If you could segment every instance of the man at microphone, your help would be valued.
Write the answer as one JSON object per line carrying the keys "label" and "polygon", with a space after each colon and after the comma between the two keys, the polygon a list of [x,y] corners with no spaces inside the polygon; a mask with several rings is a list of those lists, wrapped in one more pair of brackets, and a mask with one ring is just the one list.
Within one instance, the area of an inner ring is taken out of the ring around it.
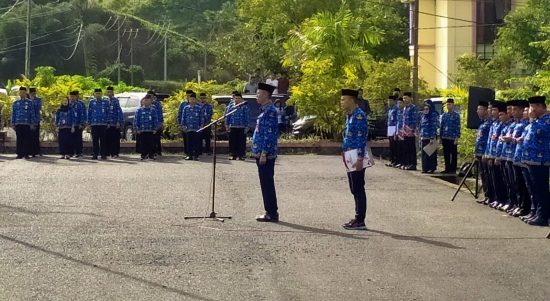
{"label": "man at microphone", "polygon": [[232,115],[227,116],[225,122],[229,129],[230,160],[236,160],[236,158],[243,161],[245,160],[246,146],[246,133],[247,133],[250,116],[250,110],[246,103],[243,103],[242,94],[237,92],[234,96],[235,103],[228,112],[235,111]]}
{"label": "man at microphone", "polygon": [[257,119],[256,127],[254,132],[252,144],[252,152],[256,159],[261,187],[264,206],[265,214],[256,217],[257,222],[278,222],[279,218],[274,179],[274,168],[277,155],[278,123],[277,112],[271,100],[271,96],[275,88],[269,84],[258,83],[257,102],[261,105],[260,114]]}

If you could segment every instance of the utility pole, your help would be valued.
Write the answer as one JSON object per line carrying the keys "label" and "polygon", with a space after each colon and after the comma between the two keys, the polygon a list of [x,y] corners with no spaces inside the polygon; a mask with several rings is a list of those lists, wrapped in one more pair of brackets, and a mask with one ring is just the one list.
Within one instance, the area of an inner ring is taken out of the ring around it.
{"label": "utility pole", "polygon": [[26,40],[25,61],[25,76],[28,77],[30,76],[30,66],[31,44],[31,0],[27,0],[27,19]]}
{"label": "utility pole", "polygon": [[165,32],[164,43],[164,81],[167,81],[167,47],[167,32]]}
{"label": "utility pole", "polygon": [[117,42],[118,46],[117,48],[118,52],[117,57],[117,67],[118,71],[117,83],[120,83],[121,79],[121,39],[120,32],[121,26],[118,25],[118,21],[117,23]]}
{"label": "utility pole", "polygon": [[413,87],[414,95],[413,95],[415,103],[418,102],[419,78],[419,4],[420,0],[416,0],[410,4],[413,8],[412,15],[412,27],[413,25],[412,31],[413,39],[412,39],[414,55],[413,60],[413,75],[412,73]]}
{"label": "utility pole", "polygon": [[133,61],[134,54],[133,50],[133,42],[134,40],[137,36],[138,29],[136,29],[135,34],[136,32],[136,37],[132,37],[133,32],[134,34],[134,29],[131,29],[130,32],[130,65],[129,70],[130,68],[131,84],[133,87],[134,83],[134,73],[133,68],[132,70],[134,64]]}

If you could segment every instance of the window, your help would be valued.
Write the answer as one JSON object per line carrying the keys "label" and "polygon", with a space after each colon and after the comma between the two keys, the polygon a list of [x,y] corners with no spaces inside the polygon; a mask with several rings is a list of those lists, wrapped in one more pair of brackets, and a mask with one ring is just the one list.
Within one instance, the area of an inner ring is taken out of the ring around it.
{"label": "window", "polygon": [[476,0],[476,47],[477,54],[483,59],[491,59],[494,55],[494,50],[492,45],[496,38],[498,27],[504,23],[504,18],[511,9],[511,0]]}

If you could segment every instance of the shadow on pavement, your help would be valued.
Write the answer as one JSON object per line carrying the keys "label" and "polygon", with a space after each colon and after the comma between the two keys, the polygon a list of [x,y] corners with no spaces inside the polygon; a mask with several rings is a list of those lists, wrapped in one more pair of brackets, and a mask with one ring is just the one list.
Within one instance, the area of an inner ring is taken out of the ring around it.
{"label": "shadow on pavement", "polygon": [[373,229],[368,229],[369,232],[381,234],[381,235],[390,237],[397,240],[413,241],[427,244],[439,247],[454,249],[466,249],[463,247],[459,247],[452,244],[434,240],[425,237],[417,236],[410,236],[397,234]]}
{"label": "shadow on pavement", "polygon": [[211,299],[187,292],[179,289],[166,286],[159,283],[144,279],[134,276],[118,271],[112,270],[106,267],[101,266],[68,256],[59,252],[54,251],[46,249],[42,247],[29,243],[7,236],[0,234],[0,238],[7,241],[24,246],[31,249],[45,253],[49,255],[69,261],[75,263],[111,274],[113,274],[129,280],[131,280],[147,285],[151,287],[162,289],[191,299],[209,301],[214,301],[214,299]]}
{"label": "shadow on pavement", "polygon": [[[39,211],[31,210],[21,207],[12,206],[0,203],[0,208],[4,208],[10,210],[11,212],[15,212],[34,215],[60,214],[71,215],[82,215],[94,217],[102,217],[104,216],[98,214],[92,213],[81,212],[61,211]],[[0,213],[2,212],[1,210]]]}
{"label": "shadow on pavement", "polygon": [[[369,238],[363,235],[353,234],[349,234],[336,231],[313,227],[301,225],[285,222],[280,222],[277,224],[283,226],[288,227],[294,229],[318,234],[334,236],[351,239],[366,240]],[[361,233],[367,233],[364,231],[358,231]]]}

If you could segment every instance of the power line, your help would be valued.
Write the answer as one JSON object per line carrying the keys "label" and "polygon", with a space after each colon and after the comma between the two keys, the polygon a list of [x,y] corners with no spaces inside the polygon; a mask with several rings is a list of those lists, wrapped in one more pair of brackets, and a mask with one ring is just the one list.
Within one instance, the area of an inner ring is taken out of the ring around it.
{"label": "power line", "polygon": [[[47,33],[41,36],[33,38],[31,41],[35,41],[51,35],[58,32],[65,30],[70,27],[76,25],[76,23],[61,29]],[[26,42],[22,42],[14,45],[9,46],[3,49],[4,50],[8,50],[14,47],[20,46],[26,44]]]}
{"label": "power line", "polygon": [[22,0],[18,0],[14,3],[16,4],[14,4],[10,7],[9,8],[6,12],[1,15],[0,17],[3,17],[10,13],[21,1]]}
{"label": "power line", "polygon": [[68,61],[72,59],[75,54],[80,42],[82,38],[83,27],[83,23],[81,23],[80,29],[77,40],[74,47],[73,51],[68,58],[63,58],[63,60]]}
{"label": "power line", "polygon": [[[40,44],[31,45],[31,47],[36,47],[53,44],[65,41],[72,39],[72,37],[67,38],[54,41],[47,42]],[[7,53],[15,51],[17,51],[25,49],[25,47],[21,47],[23,48],[12,49],[4,51],[5,50],[0,50],[0,53]]]}
{"label": "power line", "polygon": [[[72,9],[70,8],[66,9],[60,10],[59,11],[55,10],[53,10],[39,14],[31,15],[31,18],[34,18],[46,16],[53,15],[70,11]],[[7,18],[3,18],[1,21],[0,19],[0,23],[5,23],[21,19],[20,17],[11,17]]]}

